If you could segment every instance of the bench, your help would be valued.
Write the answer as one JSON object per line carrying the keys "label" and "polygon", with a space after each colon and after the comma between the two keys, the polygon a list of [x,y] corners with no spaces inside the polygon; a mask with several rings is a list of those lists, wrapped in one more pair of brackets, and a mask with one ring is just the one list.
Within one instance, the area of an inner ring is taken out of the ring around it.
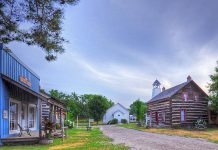
{"label": "bench", "polygon": [[30,129],[28,128],[25,129],[21,127],[21,126],[18,122],[17,124],[18,126],[20,131],[19,136],[20,138],[23,134],[23,130],[24,131],[30,136],[31,136]]}
{"label": "bench", "polygon": [[85,127],[87,128],[87,131],[89,131],[93,128],[90,126]]}

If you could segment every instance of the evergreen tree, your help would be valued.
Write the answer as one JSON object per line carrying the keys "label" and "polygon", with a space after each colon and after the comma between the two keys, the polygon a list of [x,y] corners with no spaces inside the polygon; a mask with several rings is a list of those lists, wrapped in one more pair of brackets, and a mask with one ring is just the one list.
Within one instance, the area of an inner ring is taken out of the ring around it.
{"label": "evergreen tree", "polygon": [[[16,41],[25,43],[29,45],[36,45],[42,48],[46,53],[46,58],[48,61],[55,60],[57,53],[63,53],[64,51],[63,43],[67,41],[61,36],[62,28],[61,26],[64,15],[64,6],[71,5],[75,5],[80,0],[1,0],[0,3],[0,43],[7,44],[11,42]],[[9,49],[6,46],[5,49]]]}
{"label": "evergreen tree", "polygon": [[210,75],[211,83],[209,84],[210,100],[211,103],[210,108],[213,110],[218,111],[218,60],[217,62],[217,67],[215,67],[215,73],[212,75]]}

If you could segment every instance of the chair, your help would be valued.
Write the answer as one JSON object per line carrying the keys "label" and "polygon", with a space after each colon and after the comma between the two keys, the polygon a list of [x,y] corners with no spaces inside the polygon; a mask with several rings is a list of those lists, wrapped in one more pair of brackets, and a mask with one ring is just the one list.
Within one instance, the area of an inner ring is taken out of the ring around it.
{"label": "chair", "polygon": [[22,126],[18,123],[17,123],[20,131],[19,136],[20,138],[23,134],[23,132],[25,132],[30,136],[31,136],[30,129],[28,128],[25,129],[21,127]]}

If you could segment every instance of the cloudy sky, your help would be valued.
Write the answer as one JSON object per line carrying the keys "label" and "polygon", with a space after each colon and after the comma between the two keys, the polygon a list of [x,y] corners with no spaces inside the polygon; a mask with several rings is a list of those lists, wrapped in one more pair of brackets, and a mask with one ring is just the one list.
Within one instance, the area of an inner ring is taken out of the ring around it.
{"label": "cloudy sky", "polygon": [[63,25],[64,30],[63,35],[70,42],[65,44],[66,52],[58,57],[57,62],[47,62],[44,58],[44,53],[39,47],[29,47],[24,44],[20,44],[14,43],[10,45],[14,53],[33,69],[41,77],[41,87],[47,90],[56,89],[64,92],[69,93],[74,91],[79,94],[89,93],[102,94],[109,98],[115,102],[119,102],[128,107],[137,97],[147,102],[151,97],[152,83],[156,78],[167,88],[186,81],[186,77],[189,75],[207,92],[207,84],[210,80],[208,75],[212,73],[218,59],[218,0],[212,0],[130,0],[82,0],[76,7],[67,7],[65,13],[65,19]]}

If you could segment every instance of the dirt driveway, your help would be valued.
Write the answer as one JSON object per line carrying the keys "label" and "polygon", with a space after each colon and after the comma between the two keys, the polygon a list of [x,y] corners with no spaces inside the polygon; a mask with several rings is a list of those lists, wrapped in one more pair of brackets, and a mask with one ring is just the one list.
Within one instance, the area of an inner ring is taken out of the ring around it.
{"label": "dirt driveway", "polygon": [[195,138],[190,138],[175,136],[171,136],[162,134],[150,133],[139,131],[136,130],[123,128],[115,126],[101,126],[100,128],[106,136],[107,136],[113,139],[113,143],[116,144],[124,144],[134,150],[218,150],[218,144],[212,143],[207,141],[207,140]]}

